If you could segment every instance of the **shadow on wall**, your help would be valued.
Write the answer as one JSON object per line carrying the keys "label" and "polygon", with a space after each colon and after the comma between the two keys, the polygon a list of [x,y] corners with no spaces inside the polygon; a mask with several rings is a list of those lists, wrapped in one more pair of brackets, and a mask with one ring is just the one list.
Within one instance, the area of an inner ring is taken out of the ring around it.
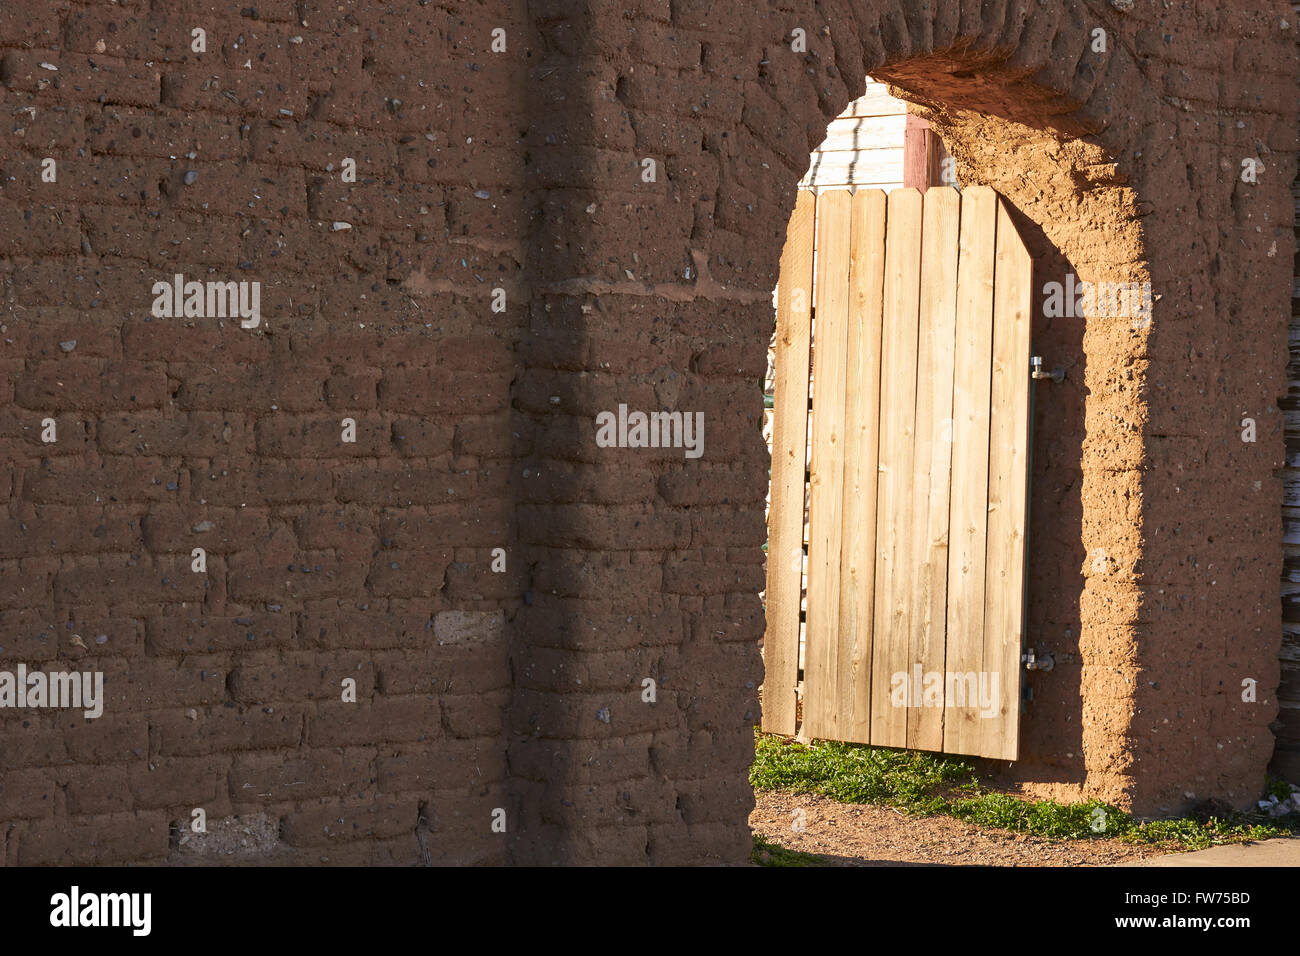
{"label": "shadow on wall", "polygon": [[1082,542],[1083,503],[1082,498],[1086,400],[1084,326],[1082,318],[1056,315],[1043,290],[1051,283],[1065,284],[1067,275],[1077,275],[1077,269],[1032,220],[1012,204],[1011,215],[1034,260],[1035,305],[1031,353],[1042,357],[1045,369],[1064,368],[1067,377],[1060,383],[1042,379],[1035,384],[1027,586],[1029,590],[1028,615],[1025,625],[1025,644],[1039,655],[1051,654],[1054,664],[1050,672],[1026,672],[1024,684],[1032,696],[1023,713],[1021,762],[1038,765],[1035,780],[1079,784],[1083,781],[1083,680],[1079,639],[1081,628],[1080,604],[1085,581],[1081,570],[1087,558]]}
{"label": "shadow on wall", "polygon": [[564,48],[564,34],[586,37],[594,26],[590,13],[575,12],[573,16],[540,29],[533,63],[519,77],[524,86],[516,92],[529,120],[523,139],[524,186],[521,192],[521,228],[525,234],[524,267],[518,298],[526,310],[516,334],[516,364],[511,388],[509,485],[513,506],[511,553],[521,576],[519,599],[507,625],[512,692],[507,724],[511,863],[530,865],[581,862],[567,841],[579,828],[559,826],[565,786],[576,772],[573,756],[581,714],[568,710],[554,671],[572,651],[583,647],[582,603],[573,590],[582,586],[564,519],[564,505],[582,499],[584,421],[570,411],[580,405],[578,376],[571,373],[551,380],[560,403],[540,408],[528,400],[535,381],[557,368],[580,368],[588,324],[579,295],[550,294],[550,287],[583,273],[581,233],[570,220],[582,212],[575,195],[562,192],[562,185],[590,180],[589,151],[579,147],[590,139],[591,85],[576,81],[574,64],[582,61]]}
{"label": "shadow on wall", "polygon": [[[747,235],[737,250],[701,249],[716,212],[707,182],[738,130],[697,133],[694,124],[670,125],[654,110],[665,89],[663,78],[603,62],[603,52],[620,43],[627,24],[578,7],[540,25],[540,51],[519,94],[529,121],[524,143],[526,264],[511,402],[510,442],[515,525],[513,559],[524,577],[509,629],[512,692],[508,757],[512,806],[511,860],[521,864],[667,864],[732,862],[746,859],[753,842],[745,821],[754,803],[746,772],[752,757],[760,662],[762,554],[761,342],[745,340],[766,305],[757,291],[727,288],[765,243]],[[629,408],[699,416],[699,446],[597,446],[597,415]]]}

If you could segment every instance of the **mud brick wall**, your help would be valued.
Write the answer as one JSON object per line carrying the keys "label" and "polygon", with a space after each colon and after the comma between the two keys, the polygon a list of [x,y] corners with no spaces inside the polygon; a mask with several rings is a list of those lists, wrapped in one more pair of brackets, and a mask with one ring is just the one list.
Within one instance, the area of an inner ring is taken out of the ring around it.
{"label": "mud brick wall", "polygon": [[[1280,405],[1285,417],[1285,455],[1287,466],[1282,471],[1284,561],[1283,566],[1283,643],[1280,664],[1281,674],[1278,694],[1280,710],[1275,726],[1276,745],[1271,769],[1285,780],[1300,777],[1300,634],[1300,500],[1297,496],[1300,474],[1300,331],[1300,282],[1293,285],[1291,316],[1288,333],[1291,360],[1288,369],[1288,390]],[[1292,184],[1293,201],[1300,204],[1300,176]],[[1300,5],[1292,2],[1293,12],[1300,12]]]}
{"label": "mud brick wall", "polygon": [[[1286,4],[1041,2],[883,3],[532,2],[462,3],[289,0],[37,0],[0,9],[0,668],[99,670],[105,675],[105,714],[0,708],[0,858],[7,862],[384,863],[739,862],[749,850],[747,769],[759,704],[766,458],[761,391],[778,258],[798,179],[827,125],[874,75],[926,109],[970,182],[993,183],[1017,206],[1048,270],[1073,266],[1084,279],[1150,277],[1158,300],[1150,327],[1092,319],[1042,329],[1049,362],[1071,366],[1058,400],[1040,404],[1040,475],[1055,508],[1036,508],[1032,637],[1059,665],[1035,681],[1022,761],[1007,772],[1032,792],[1103,796],[1152,813],[1198,798],[1249,800],[1263,780],[1278,682],[1281,457],[1294,167],[1295,23]],[[598,447],[594,418],[619,407],[704,413],[705,451]],[[152,315],[155,281],[258,281],[262,320]],[[1247,156],[1265,167],[1255,185],[1236,175]],[[1258,703],[1240,702],[1240,676],[1258,680]],[[1240,442],[1242,414],[1258,420],[1258,442]],[[1088,52],[1096,26],[1109,33],[1109,54]]]}

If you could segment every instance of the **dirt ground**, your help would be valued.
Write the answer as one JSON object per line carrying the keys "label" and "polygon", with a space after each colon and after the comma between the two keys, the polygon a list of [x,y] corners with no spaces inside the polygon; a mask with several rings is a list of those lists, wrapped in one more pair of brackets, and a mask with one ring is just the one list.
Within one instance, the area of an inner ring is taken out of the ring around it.
{"label": "dirt ground", "polygon": [[[1106,866],[1161,855],[1166,852],[1155,848],[1125,844],[1115,840],[1053,841],[1003,830],[979,827],[948,817],[913,817],[892,809],[875,806],[845,804],[814,795],[758,791],[750,823],[754,832],[785,848],[824,856],[830,866],[984,865],[1003,866]],[[791,829],[795,822],[803,822],[803,831]],[[802,809],[802,821],[795,813]]]}

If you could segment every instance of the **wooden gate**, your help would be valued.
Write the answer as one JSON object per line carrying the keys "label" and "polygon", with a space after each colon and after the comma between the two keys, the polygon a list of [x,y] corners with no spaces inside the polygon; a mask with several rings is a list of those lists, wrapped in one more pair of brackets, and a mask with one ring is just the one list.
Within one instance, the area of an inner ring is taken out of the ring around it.
{"label": "wooden gate", "polygon": [[[988,186],[926,190],[801,192],[789,227],[779,282],[762,728],[775,733],[1009,759],[1017,758],[1028,483],[1031,283],[1031,260],[1000,197]],[[795,726],[800,670],[802,674],[802,728]]]}

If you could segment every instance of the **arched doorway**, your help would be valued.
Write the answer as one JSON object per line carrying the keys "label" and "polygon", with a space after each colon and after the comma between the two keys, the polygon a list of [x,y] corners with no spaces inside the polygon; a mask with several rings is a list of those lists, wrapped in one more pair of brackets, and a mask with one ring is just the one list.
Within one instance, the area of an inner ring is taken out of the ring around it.
{"label": "arched doorway", "polygon": [[[888,81],[942,137],[968,182],[992,185],[1010,200],[1039,263],[1035,288],[1115,285],[1149,290],[1149,307],[1131,314],[1091,302],[1062,312],[1045,301],[1036,319],[1034,351],[1068,373],[1038,409],[1029,623],[1037,651],[1055,658],[1052,673],[1029,675],[1033,698],[1026,720],[1026,752],[1005,777],[1032,793],[1067,798],[1089,795],[1158,813],[1214,791],[1242,805],[1258,792],[1271,743],[1266,728],[1271,704],[1252,710],[1240,707],[1204,637],[1205,630],[1229,625],[1196,618],[1207,599],[1176,583],[1189,564],[1161,552],[1197,526],[1196,540],[1213,539],[1212,511],[1171,505],[1169,499],[1187,490],[1176,478],[1207,463],[1203,455],[1178,460],[1190,446],[1173,426],[1169,406],[1151,412],[1152,392],[1176,393],[1178,414],[1191,415],[1189,390],[1199,388],[1194,363],[1206,354],[1193,329],[1177,322],[1172,297],[1194,312],[1205,312],[1185,282],[1162,285],[1172,272],[1148,234],[1154,206],[1142,193],[1151,181],[1151,150],[1165,147],[1119,116],[1111,98],[1142,81],[1128,74],[1129,46],[1112,40],[1106,57],[1089,55],[1085,23],[1056,24],[1047,38],[1021,22],[1013,35],[1029,47],[1009,56],[989,37],[939,55],[910,56],[888,66],[890,35],[882,20],[877,52],[864,58],[871,76]],[[1264,624],[1252,649],[1255,671],[1275,672],[1276,639]],[[1040,69],[1046,47],[1072,50],[1068,60]],[[1232,748],[1223,735],[1210,747],[1215,727],[1240,726]],[[1273,520],[1259,508],[1247,522],[1263,531]],[[1263,591],[1253,617],[1274,613]],[[824,98],[818,105],[823,116],[834,115]],[[1158,234],[1170,236],[1173,212]],[[1181,727],[1176,738],[1164,721]]]}

